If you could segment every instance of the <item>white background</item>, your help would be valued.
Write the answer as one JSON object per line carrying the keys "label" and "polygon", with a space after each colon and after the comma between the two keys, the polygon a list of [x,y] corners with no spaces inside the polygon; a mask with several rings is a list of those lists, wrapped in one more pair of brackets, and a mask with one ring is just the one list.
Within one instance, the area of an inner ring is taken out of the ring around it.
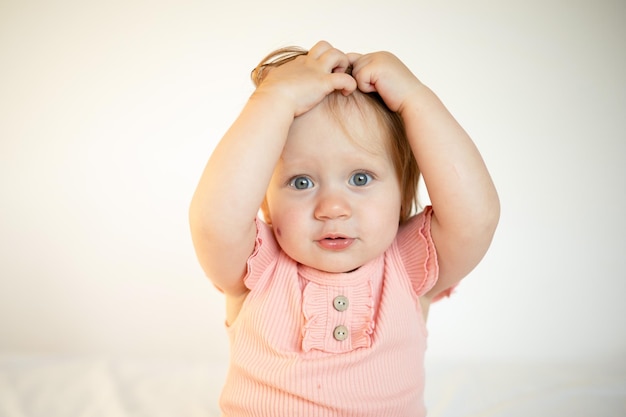
{"label": "white background", "polygon": [[429,321],[431,358],[573,360],[626,357],[626,201],[626,3],[621,0],[586,1],[540,0],[509,2],[447,0],[434,2],[401,0],[300,2],[273,0],[259,2],[161,1],[0,1],[0,352],[148,357],[227,358],[227,339],[223,326],[224,299],[204,277],[193,252],[188,231],[187,206],[207,157],[253,90],[248,73],[265,54],[278,47],[295,44],[308,48],[323,38],[345,51],[367,52],[383,49],[394,52],[428,85],[435,90],[477,143],[494,177],[502,202],[501,223],[489,254],[452,297],[432,307]]}

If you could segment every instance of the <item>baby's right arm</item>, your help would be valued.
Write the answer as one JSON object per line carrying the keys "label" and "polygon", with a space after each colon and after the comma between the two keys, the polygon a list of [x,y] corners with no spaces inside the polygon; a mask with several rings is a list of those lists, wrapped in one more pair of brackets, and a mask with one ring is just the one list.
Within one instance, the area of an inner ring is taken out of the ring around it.
{"label": "baby's right arm", "polygon": [[216,147],[205,168],[191,202],[189,215],[192,238],[198,259],[204,271],[214,284],[228,295],[239,296],[247,292],[243,282],[246,271],[246,262],[253,250],[256,233],[254,220],[262,202],[276,164],[281,155],[293,118],[307,112],[334,90],[340,90],[349,95],[356,87],[356,81],[344,71],[349,65],[348,57],[325,42],[319,42],[308,53],[281,66],[269,70],[261,83],[245,105],[241,113]]}

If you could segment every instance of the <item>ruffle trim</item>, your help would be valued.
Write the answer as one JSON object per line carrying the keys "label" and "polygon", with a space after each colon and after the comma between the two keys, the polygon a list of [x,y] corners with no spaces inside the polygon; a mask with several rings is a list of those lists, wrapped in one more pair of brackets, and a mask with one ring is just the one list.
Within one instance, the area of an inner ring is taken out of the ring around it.
{"label": "ruffle trim", "polygon": [[437,281],[439,272],[436,249],[431,234],[431,220],[433,211],[431,206],[427,206],[422,212],[409,221],[409,223],[404,225],[399,233],[398,242],[403,263],[409,276],[416,295],[420,296],[426,293],[434,286]]}
{"label": "ruffle trim", "polygon": [[271,263],[276,261],[280,249],[276,241],[270,226],[262,222],[259,218],[255,218],[255,222],[257,231],[254,249],[247,261],[247,272],[244,278],[244,283],[248,289],[253,289],[260,278],[266,271]]}
{"label": "ruffle trim", "polygon": [[[302,348],[304,352],[315,350],[331,353],[344,353],[360,348],[366,348],[371,346],[371,340],[375,325],[374,319],[373,288],[371,279],[365,279],[355,285],[349,286],[331,286],[309,281],[304,289],[302,307],[305,320],[302,330]],[[346,296],[350,303],[346,311],[337,311],[332,304],[336,296]],[[335,340],[334,331],[337,326],[345,326],[348,330],[348,337],[344,340]]]}

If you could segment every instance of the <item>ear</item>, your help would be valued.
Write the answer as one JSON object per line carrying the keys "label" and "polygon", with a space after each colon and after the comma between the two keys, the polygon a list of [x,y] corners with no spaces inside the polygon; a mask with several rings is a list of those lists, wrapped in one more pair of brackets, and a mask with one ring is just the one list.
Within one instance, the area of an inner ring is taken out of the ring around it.
{"label": "ear", "polygon": [[269,225],[271,225],[271,218],[268,205],[267,198],[264,198],[264,199],[261,205],[260,210],[263,217],[264,222]]}

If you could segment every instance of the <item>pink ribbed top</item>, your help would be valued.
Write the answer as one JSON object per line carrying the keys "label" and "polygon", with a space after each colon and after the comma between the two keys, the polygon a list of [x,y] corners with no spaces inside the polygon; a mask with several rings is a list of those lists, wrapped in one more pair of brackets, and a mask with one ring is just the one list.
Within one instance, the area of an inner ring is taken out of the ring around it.
{"label": "pink ribbed top", "polygon": [[438,271],[435,249],[430,234],[431,207],[427,209],[401,226],[396,240],[384,254],[353,272],[340,274],[325,273],[296,263],[279,248],[269,227],[257,220],[258,233],[255,250],[248,262],[248,273],[245,282],[250,291],[236,320],[228,328],[231,346],[230,368],[220,401],[223,417],[337,416],[382,417],[425,416],[423,399],[424,377],[423,365],[427,333],[418,297],[428,291],[436,282]]}

